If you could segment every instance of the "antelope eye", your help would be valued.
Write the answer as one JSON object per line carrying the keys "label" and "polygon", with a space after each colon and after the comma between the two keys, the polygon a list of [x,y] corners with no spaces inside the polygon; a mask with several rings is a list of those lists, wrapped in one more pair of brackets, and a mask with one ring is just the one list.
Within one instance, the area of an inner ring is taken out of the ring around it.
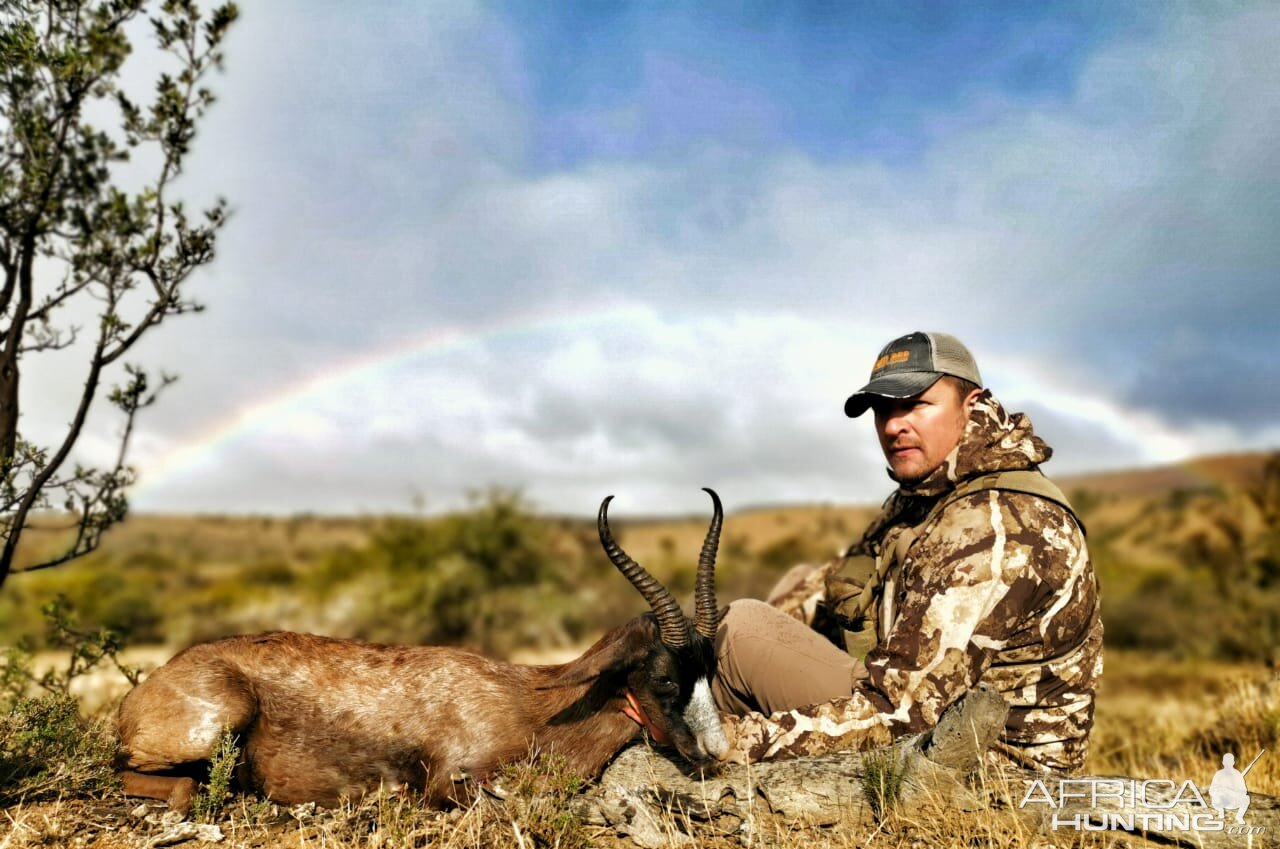
{"label": "antelope eye", "polygon": [[660,690],[667,691],[676,689],[677,685],[670,677],[664,676],[660,676],[655,679],[654,684],[655,688]]}

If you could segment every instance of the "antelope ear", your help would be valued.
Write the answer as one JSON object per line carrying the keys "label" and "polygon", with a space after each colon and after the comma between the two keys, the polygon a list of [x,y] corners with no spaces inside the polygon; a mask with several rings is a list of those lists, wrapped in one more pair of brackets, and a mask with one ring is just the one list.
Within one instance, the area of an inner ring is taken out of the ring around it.
{"label": "antelope ear", "polygon": [[646,614],[608,633],[577,659],[567,664],[556,678],[538,689],[550,689],[575,686],[617,675],[621,676],[643,660],[660,637],[656,620],[652,614]]}

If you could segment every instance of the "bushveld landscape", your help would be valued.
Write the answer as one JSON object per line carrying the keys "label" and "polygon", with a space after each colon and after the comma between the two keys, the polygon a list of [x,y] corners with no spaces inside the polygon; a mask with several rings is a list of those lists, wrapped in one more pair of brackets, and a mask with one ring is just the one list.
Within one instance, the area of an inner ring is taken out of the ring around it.
{"label": "bushveld landscape", "polygon": [[[161,807],[124,799],[113,784],[110,716],[132,679],[190,643],[233,633],[285,628],[381,641],[452,644],[531,663],[571,658],[604,630],[643,611],[645,605],[603,558],[592,520],[553,516],[514,491],[477,492],[469,509],[445,516],[274,517],[134,515],[110,532],[98,551],[68,566],[13,577],[0,598],[0,645],[8,647],[0,677],[0,849],[24,846],[149,846],[213,833],[175,830]],[[1280,454],[1211,457],[1168,468],[1060,480],[1084,519],[1102,590],[1107,655],[1087,773],[1193,781],[1205,788],[1227,750],[1242,767],[1265,749],[1247,779],[1251,794],[1280,794]],[[280,808],[253,796],[225,793],[233,745],[197,799],[196,822],[217,828],[227,846],[586,846],[626,842],[611,831],[580,820],[571,805],[583,782],[544,760],[512,768],[513,799],[447,812],[426,811],[402,797],[382,797],[338,811]],[[1057,846],[1142,843],[1125,833],[1038,832],[1005,799],[969,812],[938,806],[875,806],[853,826],[780,828],[728,834],[693,826],[691,845]],[[762,595],[791,564],[828,558],[856,538],[875,511],[873,506],[813,505],[742,509],[728,514],[716,572],[719,600]],[[688,602],[706,517],[649,519],[618,512],[615,529],[627,551]],[[17,568],[59,542],[59,519],[52,516],[26,537]],[[991,781],[990,799],[1019,791]],[[1262,834],[1251,845],[1265,845],[1277,836]]]}
{"label": "bushveld landscape", "polygon": [[[477,803],[440,812],[392,791],[333,809],[278,806],[235,786],[241,741],[225,733],[186,815],[122,796],[113,715],[127,690],[182,647],[228,634],[284,629],[387,642],[449,644],[532,664],[566,660],[646,607],[603,557],[591,517],[601,458],[622,457],[619,477],[646,476],[650,505],[670,504],[673,468],[737,470],[719,557],[719,601],[764,594],[793,564],[827,560],[860,536],[875,507],[845,504],[741,505],[745,492],[791,501],[838,488],[879,467],[873,451],[830,464],[833,436],[818,411],[886,328],[912,322],[983,331],[981,358],[1011,401],[1035,398],[1037,420],[1101,463],[1236,449],[1169,467],[1059,480],[1086,525],[1100,583],[1107,650],[1087,774],[1207,786],[1228,751],[1247,769],[1254,829],[1163,836],[1191,846],[1275,845],[1280,825],[1280,448],[1274,423],[1276,251],[1280,7],[1275,2],[1058,4],[262,3],[201,8],[195,0],[4,0],[0,29],[0,847],[468,847],[695,846],[1057,847],[1143,844],[1133,833],[1050,830],[1019,803],[1029,776],[975,767],[1006,705],[979,685],[934,730],[873,753],[835,753],[853,769],[819,805],[794,816],[754,780],[787,764],[753,764],[694,779],[643,748],[628,748],[611,768],[639,759],[669,784],[620,799],[649,818],[641,829],[590,806],[611,787],[536,753],[480,789]],[[688,605],[707,517],[637,517],[620,491],[615,527],[622,544]],[[449,504],[470,481],[527,481],[555,503],[533,503],[509,488],[478,491],[466,508],[444,515],[245,515],[255,510],[396,511],[402,494]],[[452,702],[433,716],[452,730],[486,715]],[[790,761],[817,783],[831,780],[833,760]],[[928,758],[957,740],[977,752],[955,765]],[[732,772],[732,811],[701,796]],[[150,411],[181,373],[190,391]]]}

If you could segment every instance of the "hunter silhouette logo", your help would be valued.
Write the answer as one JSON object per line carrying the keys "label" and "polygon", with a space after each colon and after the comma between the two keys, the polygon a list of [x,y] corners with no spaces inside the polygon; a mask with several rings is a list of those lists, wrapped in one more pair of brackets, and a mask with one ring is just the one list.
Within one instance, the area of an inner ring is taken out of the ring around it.
{"label": "hunter silhouette logo", "polygon": [[1234,768],[1234,753],[1225,753],[1222,757],[1223,768],[1214,775],[1209,790],[1212,806],[1218,810],[1219,816],[1225,819],[1225,810],[1236,809],[1236,822],[1244,824],[1244,816],[1250,801],[1244,778],[1266,751],[1260,752],[1243,772]]}

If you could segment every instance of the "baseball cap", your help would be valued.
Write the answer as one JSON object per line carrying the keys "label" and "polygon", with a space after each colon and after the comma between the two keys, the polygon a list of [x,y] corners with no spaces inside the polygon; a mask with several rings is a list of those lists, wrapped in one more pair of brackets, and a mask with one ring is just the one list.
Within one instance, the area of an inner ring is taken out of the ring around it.
{"label": "baseball cap", "polygon": [[858,417],[870,407],[876,396],[895,398],[909,398],[926,390],[943,375],[951,375],[981,386],[982,382],[976,362],[969,350],[955,337],[945,333],[916,331],[891,341],[882,349],[873,366],[869,382],[845,401],[845,413],[850,417]]}

